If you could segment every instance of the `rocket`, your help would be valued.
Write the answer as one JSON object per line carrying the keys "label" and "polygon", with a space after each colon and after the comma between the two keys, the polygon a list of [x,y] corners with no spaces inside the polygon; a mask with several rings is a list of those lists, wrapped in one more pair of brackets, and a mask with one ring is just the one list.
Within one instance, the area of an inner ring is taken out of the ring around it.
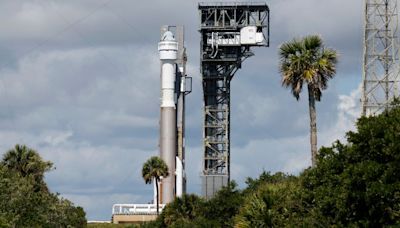
{"label": "rocket", "polygon": [[177,41],[168,26],[162,33],[161,40],[158,45],[159,54],[161,65],[161,96],[160,119],[160,139],[159,143],[160,153],[160,157],[164,160],[168,167],[169,172],[169,176],[163,178],[161,182],[161,192],[160,197],[163,204],[169,203],[173,201],[175,197],[179,197],[184,193],[186,181],[184,175],[184,96],[191,92],[186,90],[186,81],[185,68],[186,57],[183,45],[183,27],[180,31],[182,35],[181,39]]}
{"label": "rocket", "polygon": [[176,129],[176,117],[175,94],[176,67],[175,62],[177,58],[178,45],[171,31],[166,31],[162,36],[158,46],[161,64],[161,100],[160,123],[160,157],[164,160],[168,167],[169,171],[169,176],[162,178],[162,203],[167,203],[172,202],[174,198],[175,182],[175,159],[177,150]]}

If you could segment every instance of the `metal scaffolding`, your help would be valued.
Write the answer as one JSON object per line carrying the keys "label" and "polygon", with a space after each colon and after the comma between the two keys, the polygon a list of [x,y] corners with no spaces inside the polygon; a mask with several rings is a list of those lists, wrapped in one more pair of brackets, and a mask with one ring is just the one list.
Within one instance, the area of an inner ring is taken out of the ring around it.
{"label": "metal scaffolding", "polygon": [[202,193],[205,198],[210,198],[222,187],[227,185],[230,180],[230,83],[234,75],[245,59],[253,55],[250,48],[254,46],[269,46],[269,7],[264,3],[200,3],[198,7],[200,15],[201,51],[201,70],[203,86],[204,104],[204,128],[203,135],[204,139],[203,162],[202,185]]}
{"label": "metal scaffolding", "polygon": [[400,80],[399,71],[399,53],[398,30],[398,23],[397,0],[365,0],[365,25],[364,48],[363,80],[362,97],[362,111],[363,115],[374,115],[382,112],[385,108],[389,107],[394,98],[398,96]]}

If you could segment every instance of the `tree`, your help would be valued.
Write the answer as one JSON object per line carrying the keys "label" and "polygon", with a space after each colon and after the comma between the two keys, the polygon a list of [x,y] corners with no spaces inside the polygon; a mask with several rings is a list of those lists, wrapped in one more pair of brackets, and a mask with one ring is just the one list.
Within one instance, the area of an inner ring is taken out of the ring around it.
{"label": "tree", "polygon": [[204,217],[204,213],[206,209],[205,203],[203,199],[193,194],[185,194],[181,196],[183,197],[178,197],[172,202],[165,207],[160,216],[162,223],[165,227],[181,227],[187,224],[194,224],[194,220]]}
{"label": "tree", "polygon": [[14,148],[10,150],[5,153],[2,160],[1,165],[8,169],[17,173],[23,177],[32,176],[36,182],[36,191],[45,186],[44,181],[44,173],[52,169],[53,164],[48,161],[43,161],[39,154],[34,150],[24,145],[17,144]]}
{"label": "tree", "polygon": [[338,141],[330,147],[321,148],[318,157],[318,167],[306,170],[301,176],[305,202],[309,209],[319,215],[330,224],[345,227],[384,227],[392,225],[400,225],[400,164],[400,108],[396,107],[383,113],[379,116],[363,117],[357,121],[357,131],[346,133],[348,143],[344,144]]}
{"label": "tree", "polygon": [[242,192],[238,189],[235,181],[231,181],[228,185],[224,187],[216,193],[214,197],[207,201],[206,204],[205,217],[212,220],[216,221],[219,227],[233,227],[234,223],[233,218],[239,211],[244,199]]}
{"label": "tree", "polygon": [[347,143],[336,142],[330,147],[322,147],[317,155],[318,165],[304,171],[298,176],[288,175],[280,172],[273,174],[264,171],[257,179],[248,178],[246,182],[249,186],[241,192],[233,185],[227,186],[217,193],[215,197],[207,201],[193,195],[178,198],[166,207],[154,223],[149,223],[147,227],[299,227],[400,227],[400,133],[400,105],[392,105],[394,107],[377,116],[360,118],[357,122],[357,131],[347,133]]}
{"label": "tree", "polygon": [[317,146],[317,135],[315,102],[320,101],[322,94],[322,90],[327,89],[327,84],[329,79],[333,78],[336,72],[337,55],[335,50],[325,48],[322,39],[318,36],[312,35],[299,40],[295,39],[292,41],[282,44],[279,51],[280,61],[279,66],[282,78],[282,86],[291,88],[291,91],[294,97],[298,100],[304,84],[307,84],[309,100],[310,128],[310,137],[312,161],[312,166],[316,166]]}
{"label": "tree", "polygon": [[26,147],[17,145],[14,150],[10,150],[4,157],[0,164],[0,227],[86,227],[86,222],[85,213],[82,208],[76,207],[69,201],[65,199],[60,199],[58,195],[49,192],[46,184],[43,178],[45,171],[50,170],[51,166],[51,162],[43,161],[39,154],[33,150]]}
{"label": "tree", "polygon": [[314,227],[308,221],[304,221],[305,212],[302,205],[301,194],[301,190],[298,177],[289,175],[279,172],[274,174],[263,172],[258,179],[248,178],[247,182],[248,186],[244,191],[245,197],[239,211],[235,217],[235,227],[241,228],[254,227]]}
{"label": "tree", "polygon": [[150,227],[211,227],[233,227],[234,223],[233,218],[238,212],[242,204],[243,198],[241,191],[238,190],[236,184],[233,180],[228,186],[224,187],[211,199],[207,201],[193,194],[185,194],[181,197],[177,197],[174,201],[168,204],[154,223],[149,224]]}
{"label": "tree", "polygon": [[157,197],[156,203],[157,207],[157,215],[159,215],[159,188],[158,184],[160,180],[161,177],[165,177],[169,176],[168,167],[164,161],[160,158],[156,156],[154,156],[147,160],[144,164],[142,170],[142,176],[146,184],[150,184],[154,181],[155,181]]}
{"label": "tree", "polygon": [[268,172],[262,171],[264,172],[260,174],[259,178],[255,179],[248,177],[246,180],[247,187],[244,191],[245,194],[252,192],[257,191],[259,187],[265,184],[273,184],[297,180],[297,177],[292,175],[286,174],[282,172],[278,172],[273,174],[270,173],[272,172]]}

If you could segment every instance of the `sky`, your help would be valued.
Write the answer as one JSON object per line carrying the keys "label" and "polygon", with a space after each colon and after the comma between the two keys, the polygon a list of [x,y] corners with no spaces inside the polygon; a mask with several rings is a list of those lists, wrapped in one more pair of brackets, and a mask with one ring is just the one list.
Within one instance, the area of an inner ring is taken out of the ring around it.
{"label": "sky", "polygon": [[[197,1],[159,0],[136,1],[126,0],[1,0],[0,8],[0,156],[16,144],[24,144],[38,151],[44,159],[52,161],[56,168],[45,176],[51,191],[59,193],[85,209],[88,220],[110,220],[112,205],[116,203],[149,203],[152,199],[152,185],[146,185],[141,177],[142,164],[151,156],[158,154],[159,114],[160,97],[159,62],[157,47],[160,36],[160,27],[165,24],[185,26],[185,41],[188,57],[187,74],[193,78],[193,92],[187,96],[186,162],[189,193],[201,194],[202,139],[202,88],[199,62],[200,40]],[[363,0],[268,0],[271,13],[271,47],[253,48],[255,56],[247,59],[231,83],[231,178],[243,188],[247,177],[255,178],[263,171],[297,174],[310,165],[309,125],[308,102],[306,90],[297,102],[289,90],[282,87],[278,67],[278,47],[284,42],[310,34],[319,34],[324,40],[326,46],[336,49],[340,55],[336,76],[330,83],[317,107],[318,146],[329,146],[337,139],[344,140],[344,133],[353,129],[355,121],[360,115],[360,85],[362,76]]]}

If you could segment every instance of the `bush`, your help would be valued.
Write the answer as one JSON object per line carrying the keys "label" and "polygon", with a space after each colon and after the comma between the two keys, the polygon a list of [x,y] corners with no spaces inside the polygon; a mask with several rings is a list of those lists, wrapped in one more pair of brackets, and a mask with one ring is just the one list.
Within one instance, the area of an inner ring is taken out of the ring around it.
{"label": "bush", "polygon": [[66,199],[59,198],[56,194],[50,193],[44,179],[44,172],[51,170],[51,163],[43,161],[38,153],[24,146],[17,145],[14,150],[10,150],[4,157],[0,165],[0,227],[86,227],[85,211],[80,207],[75,207],[71,202]]}
{"label": "bush", "polygon": [[309,209],[319,214],[330,224],[335,224],[343,226],[355,226],[376,227],[387,225],[399,224],[400,218],[400,134],[400,108],[394,108],[378,116],[360,118],[357,123],[357,132],[347,132],[348,144],[343,144],[338,141],[328,148],[321,148],[316,169],[306,170],[302,176],[302,186]]}

